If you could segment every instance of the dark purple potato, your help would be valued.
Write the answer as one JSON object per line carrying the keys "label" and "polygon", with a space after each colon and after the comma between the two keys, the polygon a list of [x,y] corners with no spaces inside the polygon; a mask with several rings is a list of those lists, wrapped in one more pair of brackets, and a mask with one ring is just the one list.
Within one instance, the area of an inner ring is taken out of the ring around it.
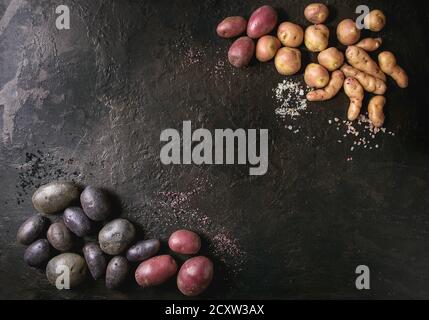
{"label": "dark purple potato", "polygon": [[93,243],[87,243],[83,248],[83,253],[89,270],[93,278],[96,280],[100,278],[105,274],[107,265],[106,258],[103,253],[98,244],[91,242]]}
{"label": "dark purple potato", "polygon": [[177,285],[179,289],[184,295],[189,296],[195,296],[200,294],[207,289],[211,282],[213,277],[213,263],[207,258],[203,256],[199,256],[187,260],[182,266],[179,271],[177,278]]}
{"label": "dark purple potato", "polygon": [[65,210],[63,216],[63,220],[68,229],[78,236],[81,237],[87,236],[91,231],[91,221],[85,214],[81,208],[77,207],[70,207]]}
{"label": "dark purple potato", "polygon": [[40,266],[49,260],[49,259],[51,255],[51,249],[49,243],[46,239],[39,239],[28,247],[25,251],[24,255],[24,259],[27,264],[34,267]]}
{"label": "dark purple potato", "polygon": [[107,219],[111,215],[112,211],[112,204],[106,193],[102,190],[98,188],[91,186],[87,186],[83,191],[80,197],[81,203],[83,210],[88,217],[92,220],[97,221],[101,221]]}
{"label": "dark purple potato", "polygon": [[137,243],[127,250],[127,255],[126,255],[128,260],[133,262],[142,261],[147,259],[153,256],[159,251],[160,247],[160,241],[157,239],[153,239],[149,240],[146,240],[137,242]]}
{"label": "dark purple potato", "polygon": [[49,227],[47,234],[47,238],[50,244],[56,249],[63,252],[69,250],[73,247],[74,243],[74,237],[70,230],[67,228],[63,222],[56,222]]}
{"label": "dark purple potato", "polygon": [[136,232],[134,227],[132,223],[125,219],[115,219],[104,226],[100,231],[98,237],[100,247],[102,251],[110,255],[117,255],[121,253],[127,249],[134,240]]}
{"label": "dark purple potato", "polygon": [[201,246],[201,240],[197,233],[187,230],[176,230],[170,237],[168,243],[171,250],[178,253],[183,254],[196,254],[200,250]]}
{"label": "dark purple potato", "polygon": [[24,245],[29,245],[39,238],[40,238],[42,234],[46,229],[50,221],[45,217],[38,215],[34,215],[26,220],[20,227],[17,233],[17,241]]}
{"label": "dark purple potato", "polygon": [[127,259],[121,256],[114,256],[110,261],[107,267],[106,274],[106,287],[110,289],[115,289],[122,285],[126,279],[128,274],[128,263]]}

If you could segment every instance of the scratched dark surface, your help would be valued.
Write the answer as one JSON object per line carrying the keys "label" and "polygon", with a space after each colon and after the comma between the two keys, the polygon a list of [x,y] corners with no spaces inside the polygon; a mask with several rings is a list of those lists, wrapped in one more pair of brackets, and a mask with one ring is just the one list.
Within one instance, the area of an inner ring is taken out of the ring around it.
{"label": "scratched dark surface", "polygon": [[[37,299],[55,299],[130,298],[147,299],[182,298],[173,281],[158,288],[142,290],[130,284],[120,291],[107,290],[102,281],[90,282],[73,291],[58,291],[48,283],[42,271],[25,266],[22,258],[25,248],[14,241],[18,227],[32,212],[31,195],[40,183],[61,179],[103,186],[115,192],[122,205],[122,214],[140,227],[144,237],[167,238],[171,231],[183,227],[194,229],[204,236],[206,252],[215,260],[216,274],[214,284],[201,298],[372,298],[429,298],[429,144],[427,83],[429,50],[427,42],[428,12],[418,1],[369,1],[368,5],[385,10],[389,24],[381,33],[385,41],[384,47],[395,52],[401,65],[410,73],[410,88],[401,91],[389,80],[386,128],[396,135],[377,135],[378,150],[355,150],[352,161],[346,161],[350,150],[338,142],[338,134],[327,120],[334,118],[345,119],[348,101],[343,93],[330,102],[309,105],[312,112],[295,120],[302,132],[294,135],[275,114],[276,103],[272,90],[283,78],[275,72],[273,64],[254,64],[238,72],[227,64],[226,53],[231,41],[219,39],[214,32],[216,24],[227,15],[249,15],[259,4],[268,3],[279,9],[281,17],[307,26],[302,13],[307,1],[168,1],[0,0],[0,282],[0,298]],[[269,128],[269,171],[264,177],[249,177],[247,166],[162,166],[159,159],[161,130],[171,127],[180,129],[183,120],[191,120],[194,128]],[[331,31],[342,18],[355,17],[354,8],[363,1],[328,1],[332,13],[328,23]],[[59,31],[55,28],[55,6],[66,3],[71,8],[71,30]],[[371,269],[371,291],[358,291],[355,287],[355,267],[362,263]],[[305,62],[315,58],[303,50]]]}

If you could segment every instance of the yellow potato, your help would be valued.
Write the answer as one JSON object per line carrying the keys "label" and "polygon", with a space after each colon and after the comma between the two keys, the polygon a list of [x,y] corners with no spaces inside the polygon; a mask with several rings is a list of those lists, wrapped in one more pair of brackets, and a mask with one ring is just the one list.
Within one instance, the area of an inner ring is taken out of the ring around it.
{"label": "yellow potato", "polygon": [[408,76],[406,72],[398,65],[395,57],[392,52],[387,51],[383,51],[385,52],[380,53],[378,57],[380,67],[382,70],[384,72],[390,76],[395,80],[399,87],[404,88],[408,87]]}
{"label": "yellow potato", "polygon": [[344,80],[344,75],[342,71],[338,70],[337,70],[332,73],[331,79],[327,86],[325,88],[317,90],[312,91],[307,94],[307,100],[312,101],[325,101],[331,99],[336,96],[340,89],[342,88]]}
{"label": "yellow potato", "polygon": [[346,51],[346,57],[348,61],[353,67],[357,69],[373,76],[381,80],[386,81],[386,75],[382,71],[378,65],[368,54],[366,51],[356,46],[349,46]]}
{"label": "yellow potato", "polygon": [[344,61],[344,54],[340,51],[337,49],[333,47],[332,47],[323,51],[318,54],[318,60],[319,64],[323,66],[328,70],[332,72],[338,69],[343,65]]}
{"label": "yellow potato", "polygon": [[358,70],[345,63],[341,69],[346,77],[353,77],[357,79],[366,91],[374,94],[383,95],[386,91],[387,87],[385,82],[375,77]]}
{"label": "yellow potato", "polygon": [[348,110],[348,120],[353,121],[357,119],[360,113],[364,96],[364,92],[363,88],[360,84],[356,79],[352,77],[348,77],[344,82],[344,90],[346,94],[349,98],[350,102]]}
{"label": "yellow potato", "polygon": [[320,52],[324,50],[328,47],[329,41],[329,30],[326,26],[322,24],[314,25],[308,27],[305,31],[304,39],[305,45],[311,52]]}
{"label": "yellow potato", "polygon": [[356,46],[363,49],[368,52],[371,52],[376,50],[381,46],[382,42],[382,38],[365,38],[356,44]]}
{"label": "yellow potato", "polygon": [[378,128],[382,126],[384,122],[385,118],[383,110],[386,101],[385,97],[381,96],[374,96],[370,101],[368,107],[368,116],[371,121],[373,125],[373,126]]}

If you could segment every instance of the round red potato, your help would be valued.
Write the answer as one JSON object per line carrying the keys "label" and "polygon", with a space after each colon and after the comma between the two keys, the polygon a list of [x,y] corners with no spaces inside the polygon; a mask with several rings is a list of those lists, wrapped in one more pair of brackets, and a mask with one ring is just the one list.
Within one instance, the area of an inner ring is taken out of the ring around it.
{"label": "round red potato", "polygon": [[279,49],[276,55],[275,60],[275,66],[278,72],[283,75],[289,76],[295,74],[300,70],[301,66],[301,52],[295,48],[290,48],[284,47]]}
{"label": "round red potato", "polygon": [[247,27],[247,20],[240,16],[231,16],[233,17],[228,17],[226,18],[218,25],[216,30],[218,35],[223,38],[230,38],[238,36],[245,32]]}
{"label": "round red potato", "polygon": [[355,22],[351,19],[345,19],[338,24],[337,29],[337,37],[340,43],[347,46],[355,44],[360,39],[361,31],[357,26]]}
{"label": "round red potato", "polygon": [[270,6],[264,5],[253,12],[249,20],[247,27],[247,34],[249,37],[254,39],[259,38],[269,33],[274,29],[277,24],[278,16],[276,11]]}
{"label": "round red potato", "polygon": [[184,254],[196,254],[200,250],[201,246],[201,240],[198,234],[188,230],[179,230],[170,235],[169,239],[168,244],[171,250],[177,253]]}
{"label": "round red potato", "polygon": [[177,284],[178,288],[184,295],[189,296],[195,296],[200,294],[207,289],[211,282],[213,277],[213,263],[207,258],[203,256],[199,256],[187,260],[181,267],[177,277]]}
{"label": "round red potato", "polygon": [[364,23],[365,27],[369,29],[374,32],[377,32],[381,31],[384,27],[386,23],[386,17],[382,11],[380,10],[372,10],[366,17],[365,15]]}
{"label": "round red potato", "polygon": [[174,259],[169,255],[162,255],[154,257],[142,262],[138,267],[135,272],[135,278],[137,283],[142,287],[149,287],[159,285],[165,282],[177,273],[177,265]]}
{"label": "round red potato", "polygon": [[278,50],[281,46],[281,44],[278,38],[273,36],[267,35],[262,37],[258,40],[256,47],[256,57],[259,61],[264,62],[266,62],[274,58]]}
{"label": "round red potato", "polygon": [[237,39],[231,46],[228,53],[228,59],[231,64],[232,65],[237,68],[241,68],[247,66],[250,62],[254,54],[255,50],[255,45],[252,39],[248,37],[244,36]]}
{"label": "round red potato", "polygon": [[329,72],[322,66],[318,64],[312,63],[306,67],[304,75],[304,79],[307,85],[312,88],[316,88],[319,89],[324,87],[328,84],[329,80]]}
{"label": "round red potato", "polygon": [[294,47],[292,48],[298,47],[302,44],[304,37],[304,33],[303,29],[299,25],[289,22],[284,22],[279,25],[277,33],[277,36],[280,40],[283,45],[289,47]]}
{"label": "round red potato", "polygon": [[321,24],[316,24],[318,25],[313,25],[308,27],[305,31],[304,39],[305,45],[309,51],[314,52],[320,52],[324,50],[328,47],[329,39],[329,29],[325,25]]}
{"label": "round red potato", "polygon": [[304,11],[304,15],[308,21],[309,21],[314,24],[320,24],[326,21],[329,15],[329,10],[327,6],[321,3],[312,3],[306,7]]}

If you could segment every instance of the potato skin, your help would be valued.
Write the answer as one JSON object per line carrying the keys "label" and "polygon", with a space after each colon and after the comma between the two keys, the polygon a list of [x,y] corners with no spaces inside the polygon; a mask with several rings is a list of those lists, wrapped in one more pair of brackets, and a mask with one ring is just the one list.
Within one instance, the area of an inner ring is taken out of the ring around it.
{"label": "potato skin", "polygon": [[120,287],[124,283],[127,278],[129,268],[127,259],[121,256],[114,256],[110,261],[107,267],[106,272],[106,287],[110,289],[114,289]]}
{"label": "potato skin", "polygon": [[177,273],[177,264],[173,258],[169,255],[162,255],[154,257],[142,262],[138,267],[135,273],[135,279],[139,286],[144,287],[149,287],[159,285],[165,282]]}
{"label": "potato skin", "polygon": [[216,31],[218,35],[219,36],[223,38],[230,38],[238,36],[245,32],[247,27],[247,20],[240,16],[232,16],[225,18],[222,22],[221,21],[217,27]]}
{"label": "potato skin", "polygon": [[171,234],[168,243],[171,250],[177,253],[184,254],[197,254],[201,247],[201,240],[198,234],[188,230],[178,230]]}
{"label": "potato skin", "polygon": [[87,269],[85,261],[80,255],[72,253],[63,253],[51,259],[48,263],[46,268],[46,272],[47,278],[50,283],[55,286],[57,277],[61,275],[63,271],[61,273],[57,273],[57,267],[62,266],[67,267],[70,271],[70,288],[73,288],[79,285],[86,279],[87,273]]}
{"label": "potato skin", "polygon": [[149,239],[151,240],[146,240],[140,241],[135,244],[128,249],[126,256],[128,260],[133,262],[146,260],[147,259],[155,255],[159,250],[161,245],[159,240],[157,239]]}
{"label": "potato skin", "polygon": [[386,24],[386,17],[382,11],[380,10],[372,10],[364,19],[364,24],[366,28],[374,32],[378,32],[382,30]]}
{"label": "potato skin", "polygon": [[250,62],[255,52],[255,45],[252,39],[248,37],[244,36],[237,39],[231,46],[228,52],[228,59],[231,64],[232,65],[237,68],[241,68],[247,66]]}
{"label": "potato skin", "polygon": [[255,39],[263,36],[269,33],[274,29],[277,24],[278,18],[277,12],[270,6],[264,5],[253,12],[249,19],[247,27],[247,33],[248,37]]}
{"label": "potato skin", "polygon": [[80,196],[81,205],[83,210],[88,217],[92,220],[97,221],[101,221],[107,219],[112,213],[112,204],[105,191],[93,186],[87,186],[83,191]]}
{"label": "potato skin", "polygon": [[98,237],[100,247],[102,251],[110,255],[117,255],[121,253],[128,248],[134,239],[136,234],[135,228],[132,223],[125,219],[115,219],[105,225],[100,231]]}
{"label": "potato skin", "polygon": [[361,32],[361,30],[357,28],[355,21],[351,19],[345,19],[338,24],[337,29],[337,37],[340,43],[347,46],[352,45],[358,42],[360,38]]}
{"label": "potato skin", "polygon": [[24,257],[24,261],[29,265],[35,267],[40,266],[49,260],[50,257],[52,253],[51,248],[48,241],[45,239],[39,239],[33,243],[25,250]]}
{"label": "potato skin", "polygon": [[278,50],[281,46],[280,42],[276,37],[268,35],[265,35],[258,40],[256,47],[256,58],[261,62],[266,62],[274,58]]}
{"label": "potato skin", "polygon": [[70,182],[52,182],[38,188],[35,192],[32,197],[32,202],[37,211],[47,214],[53,214],[61,211],[65,209],[73,203],[79,199],[80,191],[78,187],[74,184]]}
{"label": "potato skin", "polygon": [[52,224],[49,228],[47,232],[47,238],[49,242],[53,247],[59,251],[64,252],[69,250],[73,247],[74,243],[74,236],[71,232],[65,225],[62,221],[58,222]]}
{"label": "potato skin", "polygon": [[340,68],[344,63],[344,54],[336,48],[334,46],[323,51],[318,54],[318,60],[319,64],[326,68],[327,70],[332,72]]}
{"label": "potato skin", "polygon": [[40,215],[34,215],[26,220],[20,227],[17,232],[17,241],[21,244],[25,245],[29,245],[39,238],[42,234],[47,228],[49,221],[47,218]]}
{"label": "potato skin", "polygon": [[329,72],[322,66],[318,64],[312,63],[306,67],[304,74],[304,79],[307,85],[312,88],[319,88],[317,89],[324,88],[329,82]]}
{"label": "potato skin", "polygon": [[73,232],[76,236],[83,237],[89,235],[91,231],[92,227],[91,220],[88,218],[80,207],[70,207],[65,210],[63,216],[63,220],[68,229]]}
{"label": "potato skin", "polygon": [[305,45],[309,51],[314,52],[320,52],[324,50],[328,47],[329,41],[329,30],[324,24],[318,24],[307,27],[305,31],[304,38]]}
{"label": "potato skin", "polygon": [[279,25],[277,33],[277,36],[280,40],[283,45],[289,47],[294,47],[294,48],[298,47],[302,44],[304,37],[304,33],[303,29],[299,25],[289,22],[284,22]]}
{"label": "potato skin", "polygon": [[301,68],[301,52],[295,48],[290,48],[284,47],[279,49],[275,57],[275,65],[276,69],[280,74],[289,76],[297,73]]}
{"label": "potato skin", "polygon": [[93,278],[96,280],[100,278],[105,274],[106,270],[107,263],[106,258],[103,253],[99,245],[93,242],[85,244],[83,248],[83,254],[89,270]]}
{"label": "potato skin", "polygon": [[327,6],[321,3],[312,3],[307,6],[304,11],[304,15],[306,19],[310,22],[314,24],[319,24],[324,23],[327,19],[329,15],[329,10]]}
{"label": "potato skin", "polygon": [[203,256],[199,256],[187,260],[181,267],[177,277],[177,284],[178,288],[184,295],[189,296],[196,296],[200,294],[206,290],[212,281],[214,269],[213,264],[209,259]]}

